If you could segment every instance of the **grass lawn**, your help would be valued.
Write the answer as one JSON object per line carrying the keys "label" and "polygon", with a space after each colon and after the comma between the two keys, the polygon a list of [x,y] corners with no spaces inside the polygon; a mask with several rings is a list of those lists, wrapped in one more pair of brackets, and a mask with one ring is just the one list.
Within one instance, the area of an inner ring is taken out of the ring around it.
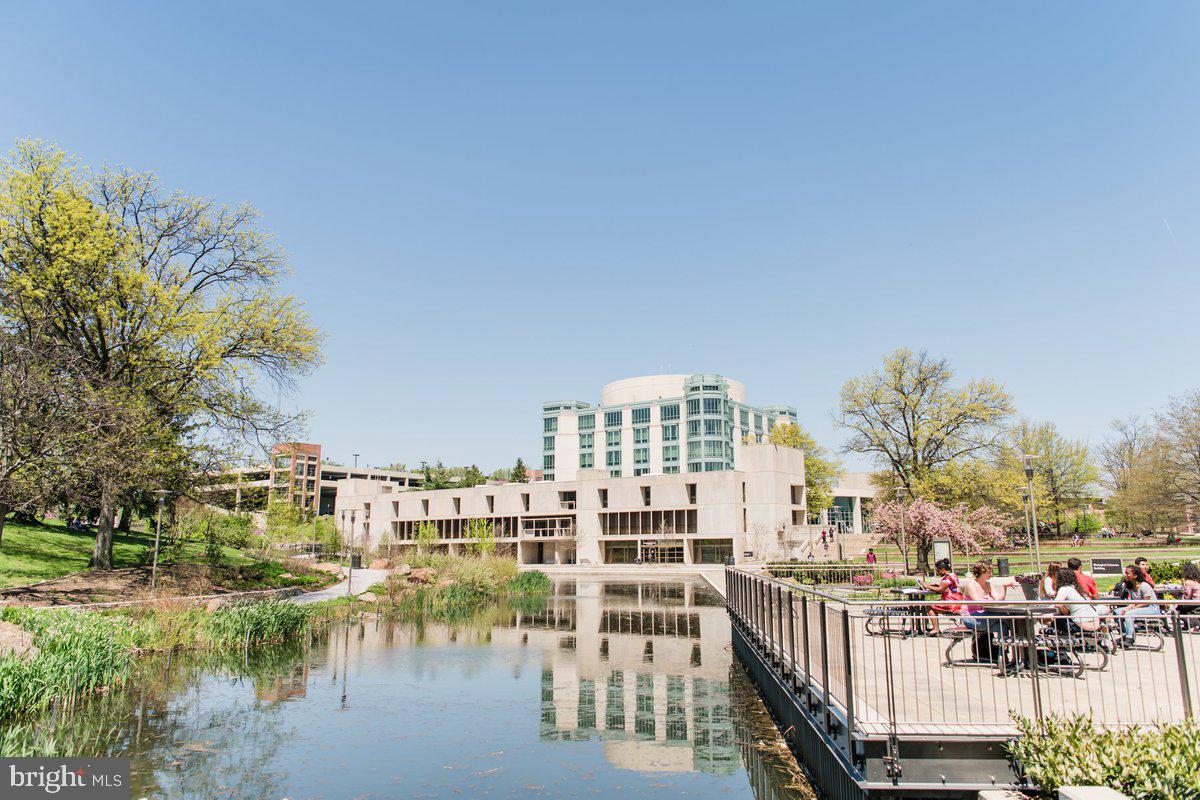
{"label": "grass lawn", "polygon": [[[1039,549],[1043,566],[1050,561],[1064,561],[1073,556],[1084,560],[1084,568],[1088,569],[1091,556],[1118,557],[1125,562],[1132,562],[1136,557],[1143,556],[1152,561],[1176,561],[1200,559],[1200,537],[1182,537],[1179,544],[1167,545],[1164,536],[1141,540],[1122,539],[1114,540],[1088,540],[1080,548],[1071,547],[1069,543],[1057,540],[1041,542]],[[1012,572],[1028,572],[1032,566],[1027,547],[1017,548],[998,548],[985,551],[984,556],[994,562],[997,556],[1009,557]],[[894,545],[881,543],[874,548],[880,562],[899,562],[903,560],[898,549]],[[961,554],[955,553],[956,563],[962,560]],[[864,557],[860,556],[854,560],[863,561]],[[910,551],[910,560],[915,556]]]}
{"label": "grass lawn", "polygon": [[[57,523],[31,525],[9,521],[5,526],[0,544],[0,588],[20,586],[54,578],[87,569],[95,537],[94,531],[72,531]],[[218,568],[223,584],[229,588],[244,589],[264,588],[322,582],[317,576],[293,573],[293,578],[282,577],[288,567],[276,562],[263,562],[230,548],[223,548],[221,563]],[[114,539],[113,556],[115,568],[134,567],[149,563],[153,542],[153,532],[134,531],[126,534],[117,532]],[[181,561],[195,563],[203,562],[204,544],[192,542],[185,545]]]}

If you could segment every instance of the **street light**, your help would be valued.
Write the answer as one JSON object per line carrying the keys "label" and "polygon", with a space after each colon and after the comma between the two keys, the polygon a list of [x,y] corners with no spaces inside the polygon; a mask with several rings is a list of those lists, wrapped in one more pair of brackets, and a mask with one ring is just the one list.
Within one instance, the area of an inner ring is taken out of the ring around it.
{"label": "street light", "polygon": [[1018,490],[1022,498],[1023,508],[1023,523],[1026,534],[1027,545],[1029,553],[1030,564],[1032,567],[1034,560],[1032,534],[1030,529],[1029,518],[1029,491],[1027,487],[1022,487]]}
{"label": "street light", "polygon": [[351,595],[353,572],[353,548],[352,541],[355,524],[355,510],[350,510],[350,537],[347,541],[347,559],[348,567],[347,596]]}
{"label": "street light", "polygon": [[897,500],[900,504],[900,523],[899,542],[905,564],[905,573],[907,574],[909,570],[908,556],[906,547],[905,518],[906,512],[901,497],[901,493],[907,488],[902,482],[895,484],[894,489]]}
{"label": "street light", "polygon": [[1033,480],[1034,474],[1033,461],[1039,457],[1035,454],[1024,454],[1022,458],[1028,483],[1030,520],[1032,532],[1032,540],[1037,571],[1041,573],[1040,547],[1036,513],[1036,505]]}
{"label": "street light", "polygon": [[150,597],[154,596],[156,588],[157,561],[159,549],[162,513],[168,491],[163,489],[155,491],[157,502],[157,517],[155,533],[154,547],[152,557],[152,571],[150,591]]}
{"label": "street light", "polygon": [[354,467],[357,468],[358,463],[358,459],[360,455],[359,453],[353,453],[354,463]]}

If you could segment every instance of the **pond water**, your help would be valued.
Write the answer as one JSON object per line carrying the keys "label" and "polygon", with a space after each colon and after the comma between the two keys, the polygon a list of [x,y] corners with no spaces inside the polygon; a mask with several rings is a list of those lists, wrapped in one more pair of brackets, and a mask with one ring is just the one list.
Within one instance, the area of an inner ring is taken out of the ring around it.
{"label": "pond water", "polygon": [[549,600],[523,609],[496,606],[457,623],[377,618],[333,626],[309,644],[254,653],[247,660],[201,654],[147,661],[132,689],[95,699],[65,719],[45,718],[12,733],[9,745],[62,754],[131,756],[135,797],[206,798],[630,798],[789,798],[813,796],[743,672],[731,657],[729,625],[721,600],[701,578],[670,581],[562,580]]}

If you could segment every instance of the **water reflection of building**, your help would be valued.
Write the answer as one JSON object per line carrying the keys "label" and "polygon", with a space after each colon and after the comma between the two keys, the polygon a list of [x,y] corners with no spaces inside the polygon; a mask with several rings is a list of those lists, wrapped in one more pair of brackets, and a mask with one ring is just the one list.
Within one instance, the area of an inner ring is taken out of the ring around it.
{"label": "water reflection of building", "polygon": [[520,640],[543,651],[541,686],[541,738],[569,741],[597,738],[604,742],[605,756],[615,766],[643,771],[702,771],[729,774],[741,765],[730,717],[729,657],[726,647],[728,624],[721,601],[702,580],[689,578],[680,581],[631,583],[614,580],[563,580],[545,611],[520,618]]}
{"label": "water reflection of building", "polygon": [[263,701],[274,702],[299,697],[303,697],[307,694],[308,664],[303,662],[296,665],[287,673],[272,674],[255,679],[255,694],[256,698]]}

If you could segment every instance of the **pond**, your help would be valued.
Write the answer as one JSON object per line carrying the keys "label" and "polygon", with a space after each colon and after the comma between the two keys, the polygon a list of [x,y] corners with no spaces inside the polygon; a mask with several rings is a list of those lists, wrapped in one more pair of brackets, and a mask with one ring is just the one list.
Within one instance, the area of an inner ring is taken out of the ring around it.
{"label": "pond", "polygon": [[553,596],[529,608],[491,607],[456,623],[378,618],[334,625],[308,644],[253,653],[248,660],[199,654],[148,660],[131,689],[89,701],[65,719],[47,717],[10,732],[9,748],[83,755],[130,755],[135,796],[182,798],[625,798],[629,797],[796,799],[813,795],[744,673],[731,657],[729,624],[721,599],[699,578],[644,582],[593,578],[557,581]]}

